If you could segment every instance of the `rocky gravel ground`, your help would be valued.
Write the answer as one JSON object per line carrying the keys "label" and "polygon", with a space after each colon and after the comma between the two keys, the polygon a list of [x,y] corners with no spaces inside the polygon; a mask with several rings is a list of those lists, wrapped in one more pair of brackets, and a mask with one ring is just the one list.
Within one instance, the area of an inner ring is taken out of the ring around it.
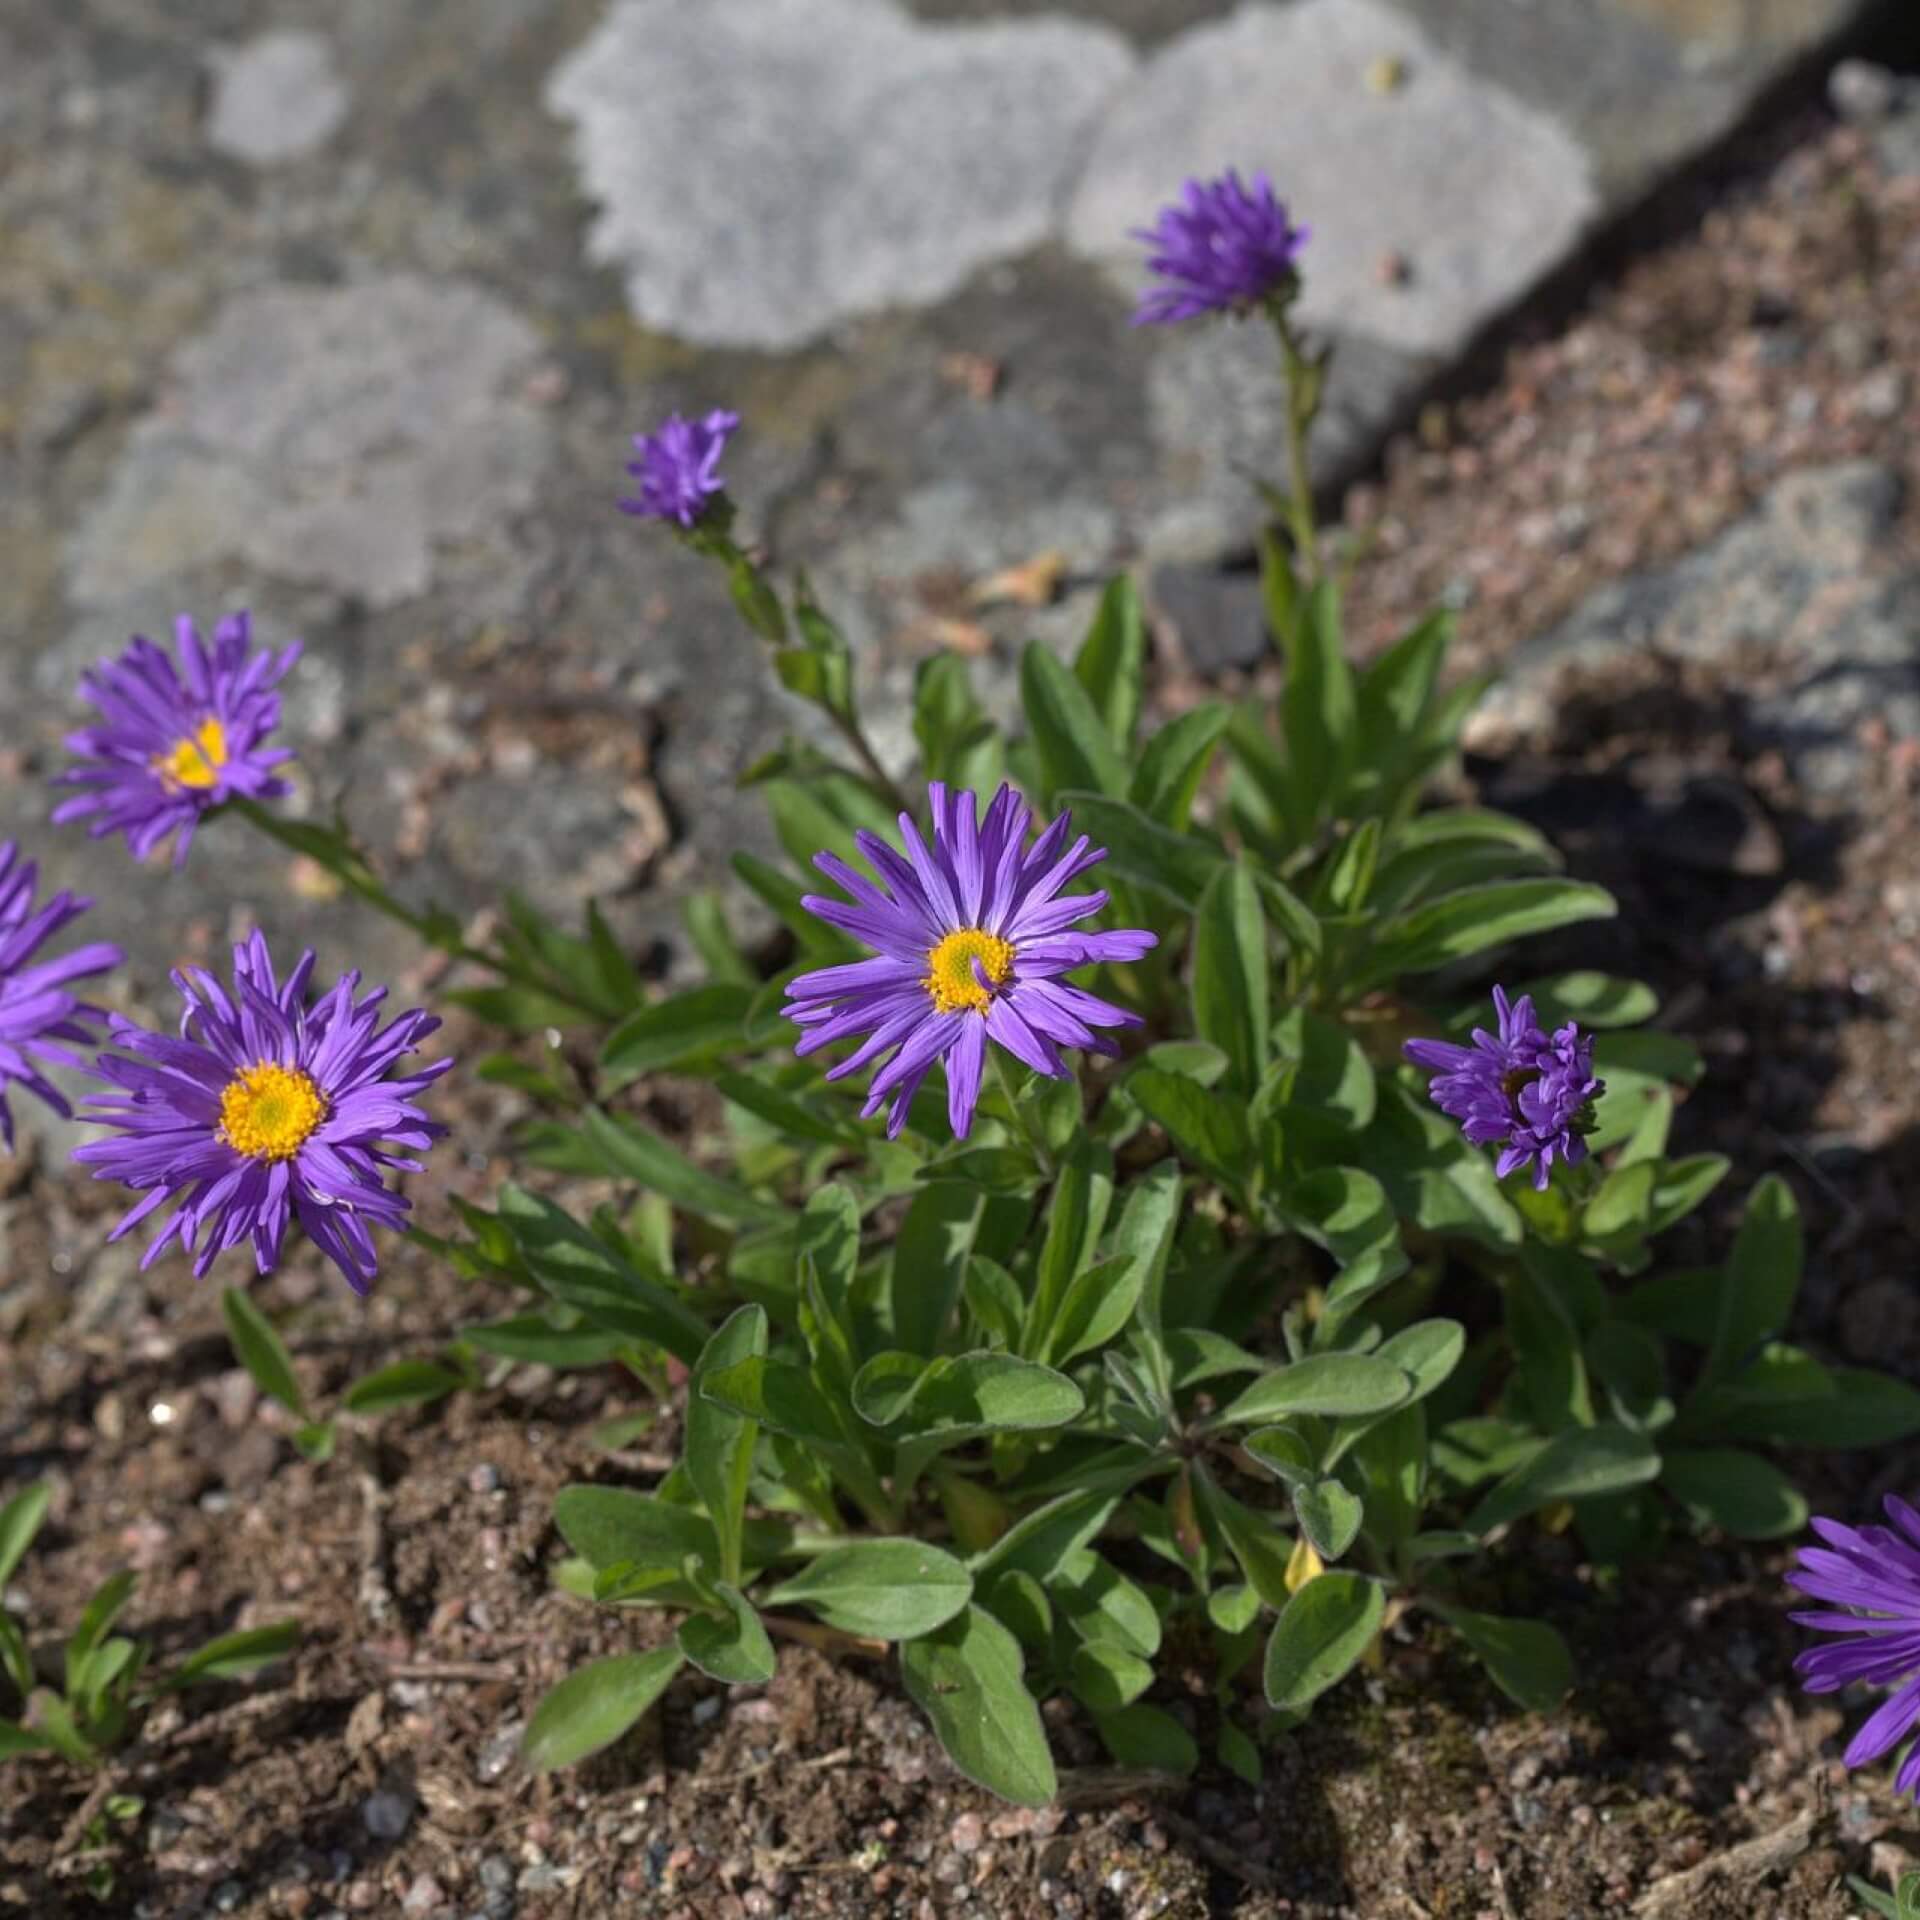
{"label": "rocky gravel ground", "polygon": [[[856,384],[836,353],[696,355],[623,316],[619,268],[578,264],[576,184],[560,131],[489,103],[505,66],[553,68],[594,29],[589,10],[488,4],[455,36],[352,8],[351,57],[250,41],[244,10],[158,29],[142,9],[102,8],[82,45],[54,9],[23,12],[29,61],[0,66],[0,136],[46,149],[0,176],[0,364],[33,375],[0,388],[0,687],[25,727],[0,745],[0,829],[36,823],[72,667],[144,623],[152,585],[202,606],[246,580],[270,626],[322,636],[293,708],[310,805],[344,796],[395,870],[476,910],[503,876],[559,907],[608,892],[636,944],[669,933],[673,892],[752,827],[728,783],[744,747],[781,723],[771,695],[711,663],[739,645],[712,583],[606,509],[632,403],[714,399],[723,377],[778,425],[743,449],[740,486],[755,526],[850,599],[880,682],[932,643],[1003,653],[1026,630],[1071,630],[1081,572],[1129,550],[1148,566],[1165,704],[1270,672],[1226,528],[1189,550],[1126,535],[1165,452],[1107,437],[1098,395],[1140,412],[1187,361],[1130,336],[1095,267],[1052,243],[914,315],[857,321],[881,377]],[[1513,1558],[1488,1601],[1552,1614],[1575,1642],[1583,1685],[1562,1718],[1519,1717],[1414,1629],[1275,1753],[1259,1791],[1210,1772],[1177,1794],[1112,1774],[1071,1718],[1053,1729],[1071,1784],[1055,1810],[1011,1814],[952,1776],[889,1672],[790,1648],[764,1691],[681,1679],[635,1738],[572,1776],[530,1780],[511,1748],[538,1693],[617,1631],[550,1587],[552,1490],[587,1473],[643,1485],[673,1450],[673,1406],[609,1451],[597,1423],[648,1407],[630,1380],[518,1370],[435,1411],[366,1424],[316,1469],[233,1365],[210,1290],[103,1243],[112,1198],[64,1174],[50,1134],[0,1169],[0,1440],[10,1477],[52,1476],[55,1516],[5,1598],[34,1622],[65,1620],[111,1567],[141,1569],[132,1624],[176,1648],[223,1627],[297,1613],[305,1639],[285,1670],[162,1716],[111,1784],[145,1804],[101,1830],[85,1784],[55,1770],[0,1767],[0,1910],[27,1916],[422,1916],[424,1920],[904,1915],[1562,1920],[1602,1913],[1831,1920],[1858,1910],[1843,1879],[1920,1857],[1910,1811],[1838,1766],[1842,1713],[1793,1689],[1779,1555],[1707,1539],[1612,1584],[1550,1537]],[[1580,957],[1650,978],[1711,1065],[1679,1132],[1794,1182],[1816,1248],[1800,1332],[1820,1350],[1920,1372],[1920,538],[1920,90],[1853,69],[1684,229],[1499,357],[1480,388],[1421,415],[1339,507],[1355,537],[1354,640],[1370,648],[1435,597],[1460,609],[1464,661],[1509,666],[1461,779],[1545,826],[1627,909]],[[139,940],[145,994],[165,958],[216,948],[244,912],[267,905],[345,959],[359,922],[298,869],[218,840],[196,850],[191,911],[107,852],[73,864]],[[502,1309],[401,1251],[367,1310],[301,1263],[271,1286],[311,1397]],[[512,1100],[449,1084],[442,1180],[479,1197],[502,1172]],[[1820,1504],[1849,1513],[1920,1474],[1915,1448],[1809,1466]],[[980,607],[973,587],[1052,550],[1067,556],[1055,605]],[[1140,56],[1186,26],[1143,0],[1110,12]],[[8,331],[27,280],[62,290],[69,325]],[[214,26],[254,62],[239,104],[198,48]],[[907,468],[931,447],[972,464],[959,491]],[[199,250],[234,276],[217,301],[181,261]],[[367,167],[316,161],[351,130]],[[397,118],[367,112],[377,62]],[[315,476],[375,475],[344,498]]]}

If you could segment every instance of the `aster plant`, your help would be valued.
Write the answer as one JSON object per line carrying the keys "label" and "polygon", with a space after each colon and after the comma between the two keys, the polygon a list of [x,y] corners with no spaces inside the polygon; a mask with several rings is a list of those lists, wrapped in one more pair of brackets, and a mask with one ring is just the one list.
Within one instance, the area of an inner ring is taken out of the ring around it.
{"label": "aster plant", "polygon": [[89,910],[93,901],[62,890],[37,906],[38,870],[11,841],[0,843],[0,1137],[10,1152],[15,1144],[14,1117],[7,1094],[15,1087],[30,1093],[62,1118],[72,1116],[66,1097],[48,1075],[56,1067],[85,1071],[86,1061],[79,1051],[96,1045],[105,1011],[80,999],[73,990],[76,983],[103,975],[122,963],[120,949],[105,941],[88,942],[54,957],[41,950]]}
{"label": "aster plant", "polygon": [[[730,411],[670,420],[635,443],[634,538],[671,538],[716,567],[796,712],[794,731],[739,774],[769,810],[768,850],[735,854],[732,897],[694,896],[668,986],[643,979],[617,926],[594,910],[578,935],[513,900],[489,942],[397,901],[349,841],[237,791],[230,807],[492,982],[454,993],[506,1041],[474,1070],[525,1099],[512,1180],[450,1233],[413,1226],[394,1182],[433,1141],[424,1013],[387,1022],[351,977],[315,995],[309,955],[283,979],[255,939],[226,978],[184,972],[179,1037],[112,1022],[85,1163],[143,1195],[119,1231],[171,1206],[150,1248],[276,1264],[296,1223],[362,1289],[396,1230],[520,1309],[470,1328],[431,1378],[414,1362],[347,1393],[347,1413],[452,1390],[478,1355],[604,1369],[680,1403],[681,1459],[659,1486],[582,1482],[556,1498],[560,1585],[602,1606],[671,1608],[675,1626],[562,1680],[529,1719],[526,1758],[558,1767],[621,1735],[689,1664],[730,1686],[770,1679],[779,1637],[896,1648],[899,1678],[962,1771],[1016,1801],[1043,1802],[1057,1785],[1041,1704],[1064,1698],[1127,1768],[1263,1770],[1262,1740],[1410,1633],[1469,1661],[1524,1708],[1555,1709],[1574,1673],[1554,1625],[1485,1613],[1490,1556],[1528,1553],[1543,1514],[1609,1566],[1658,1550],[1681,1528],[1780,1538],[1807,1514],[1773,1448],[1883,1444],[1920,1430],[1920,1393],[1789,1345],[1803,1247],[1793,1194],[1774,1177],[1751,1188],[1724,1260],[1712,1262],[1720,1155],[1669,1150],[1680,1096],[1702,1070],[1643,985],[1582,968],[1521,973],[1524,943],[1616,912],[1526,821],[1434,799],[1478,690],[1445,674],[1451,619],[1437,613],[1363,664],[1344,645],[1338,570],[1322,566],[1307,457],[1327,364],[1295,331],[1306,238],[1264,176],[1195,182],[1149,231],[1152,323],[1244,315],[1275,328],[1288,395],[1288,480],[1261,545],[1264,610],[1285,671],[1280,694],[1159,709],[1146,612],[1127,578],[1087,596],[1085,640],[1068,652],[995,619],[996,687],[953,651],[920,662],[907,732],[870,733],[855,695],[862,663],[826,606],[743,534],[721,470],[748,430]],[[250,757],[189,700],[112,763],[148,793]],[[264,1309],[235,1291],[226,1303],[236,1349],[325,1450]],[[1169,1711],[1162,1647],[1212,1666],[1204,1713]],[[1695,1215],[1683,1262],[1659,1243]]]}
{"label": "aster plant", "polygon": [[387,1183],[395,1170],[420,1171],[419,1155],[443,1132],[417,1100],[453,1063],[449,1057],[408,1066],[408,1055],[441,1023],[420,1010],[381,1023],[384,987],[361,992],[358,973],[349,973],[308,1004],[315,955],[307,950],[281,980],[258,932],[235,949],[229,983],[199,968],[174,974],[184,1009],[178,1036],[150,1031],[125,1018],[113,1018],[96,1072],[113,1090],[90,1100],[85,1117],[111,1131],[73,1154],[96,1174],[145,1194],[110,1235],[116,1240],[164,1207],[174,1207],[142,1256],[145,1267],[176,1241],[203,1276],[220,1254],[245,1242],[263,1276],[279,1265],[289,1226],[296,1223],[358,1292],[366,1292],[379,1272],[374,1230],[404,1231],[410,1203]]}
{"label": "aster plant", "polygon": [[[1792,1614],[1796,1624],[1829,1638],[1799,1655],[1794,1665],[1809,1693],[1824,1694],[1858,1686],[1890,1690],[1851,1738],[1843,1758],[1849,1769],[1872,1765],[1909,1739],[1920,1719],[1920,1511],[1895,1494],[1883,1500],[1888,1524],[1851,1527],[1828,1518],[1811,1522],[1822,1545],[1802,1548],[1787,1582],[1819,1606]],[[1892,1779],[1896,1795],[1920,1798],[1920,1742],[1905,1754]]]}
{"label": "aster plant", "polygon": [[137,635],[123,654],[80,676],[80,693],[99,711],[99,722],[71,734],[66,743],[75,763],[55,778],[76,793],[54,809],[53,821],[86,820],[92,836],[124,835],[131,853],[140,860],[171,837],[175,864],[184,862],[197,827],[208,814],[237,798],[276,799],[289,790],[276,770],[294,757],[290,749],[271,743],[282,713],[277,687],[300,655],[298,641],[276,652],[253,646],[248,615],[242,611],[220,621],[209,644],[189,616],[177,620],[173,652]]}

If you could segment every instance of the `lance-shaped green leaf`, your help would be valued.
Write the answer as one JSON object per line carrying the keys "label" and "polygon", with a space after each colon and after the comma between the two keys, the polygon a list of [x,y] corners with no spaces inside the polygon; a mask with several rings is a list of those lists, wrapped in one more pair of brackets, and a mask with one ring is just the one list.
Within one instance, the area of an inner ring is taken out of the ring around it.
{"label": "lance-shaped green leaf", "polygon": [[1523,1708],[1540,1713],[1556,1712],[1573,1686],[1573,1661],[1563,1638],[1543,1622],[1502,1617],[1430,1603],[1432,1610],[1459,1634],[1499,1688]]}
{"label": "lance-shaped green leaf", "polygon": [[909,1694],[926,1714],[947,1754],[965,1777],[1018,1805],[1045,1806],[1057,1792],[1057,1776],[1038,1708],[1025,1684],[1020,1644],[1002,1624],[975,1604],[930,1634],[909,1642],[901,1651],[902,1676]]}
{"label": "lance-shaped green leaf", "polygon": [[49,1509],[52,1490],[49,1482],[41,1481],[28,1487],[0,1507],[0,1588],[3,1588],[31,1544]]}
{"label": "lance-shaped green leaf", "polygon": [[1265,1069],[1269,1042],[1271,965],[1268,952],[1266,924],[1252,877],[1243,863],[1220,868],[1203,893],[1194,922],[1192,996],[1196,1029],[1204,1039],[1219,1047],[1228,1059],[1234,1081],[1244,1094],[1251,1095]]}
{"label": "lance-shaped green leaf", "polygon": [[1044,644],[1030,643],[1022,658],[1020,674],[1022,705],[1043,775],[1044,795],[1051,802],[1064,789],[1091,789],[1116,800],[1128,790],[1128,765],[1085,687]]}
{"label": "lance-shaped green leaf", "polygon": [[1613,897],[1598,886],[1552,878],[1535,878],[1464,889],[1417,908],[1381,926],[1355,986],[1368,985],[1443,966],[1509,941],[1587,920],[1612,917],[1619,911]]}
{"label": "lance-shaped green leaf", "polygon": [[1118,1767],[1167,1773],[1184,1779],[1198,1768],[1200,1754],[1193,1737],[1173,1714],[1150,1703],[1137,1701],[1112,1711],[1094,1713],[1096,1729]]}
{"label": "lance-shaped green leaf", "polygon": [[463,1386],[464,1376],[447,1367],[423,1359],[397,1362],[353,1383],[343,1395],[341,1405],[346,1412],[371,1416],[400,1409],[430,1404]]}
{"label": "lance-shaped green leaf", "polygon": [[897,1438],[1049,1429],[1067,1424],[1084,1409],[1084,1395],[1075,1383],[1054,1369],[1003,1354],[979,1352],[925,1362],[918,1356],[889,1353],[877,1355],[863,1366],[853,1383],[853,1402],[863,1420],[899,1430]]}
{"label": "lance-shaped green leaf", "polygon": [[1229,708],[1211,701],[1179,715],[1152,735],[1134,768],[1127,799],[1151,819],[1176,833],[1186,830],[1194,800],[1215,751],[1226,732],[1230,717]]}
{"label": "lance-shaped green leaf", "polygon": [[786,1210],[700,1168],[676,1148],[633,1121],[589,1108],[581,1120],[581,1136],[607,1174],[637,1182],[697,1216],[732,1225],[768,1224],[785,1220]]}
{"label": "lance-shaped green leaf", "polygon": [[1384,1614],[1384,1593],[1378,1582],[1344,1570],[1330,1570],[1307,1582],[1294,1594],[1280,1614],[1267,1647],[1264,1670],[1265,1694],[1273,1708],[1300,1712],[1353,1669],[1378,1631]]}
{"label": "lance-shaped green leaf", "polygon": [[842,1445],[847,1437],[828,1402],[805,1367],[775,1358],[752,1357],[717,1369],[702,1380],[702,1394],[772,1430],[813,1446]]}
{"label": "lance-shaped green leaf", "polygon": [[718,1561],[717,1536],[712,1521],[698,1512],[631,1489],[575,1484],[562,1488],[554,1500],[554,1523],[569,1546],[597,1570],[629,1565],[648,1571],[666,1570],[677,1576],[688,1557],[716,1566]]}
{"label": "lance-shaped green leaf", "polygon": [[1073,675],[1088,696],[1113,745],[1124,754],[1130,750],[1142,697],[1146,647],[1145,617],[1136,588],[1130,577],[1119,575],[1108,584],[1073,666]]}
{"label": "lance-shaped green leaf", "polygon": [[625,1734],[660,1696],[684,1662],[679,1646],[670,1644],[645,1653],[618,1655],[588,1663],[561,1682],[542,1699],[530,1720],[522,1744],[522,1758],[537,1772],[568,1766],[609,1745]]}
{"label": "lance-shaped green leaf", "polygon": [[1263,1376],[1248,1387],[1218,1416],[1222,1424],[1263,1424],[1301,1414],[1363,1416],[1384,1413],[1408,1401],[1414,1381],[1404,1368],[1374,1355],[1336,1352],[1309,1356]]}
{"label": "lance-shaped green leaf", "polygon": [[1550,1504],[1625,1491],[1653,1480],[1660,1473],[1661,1459],[1650,1438],[1618,1426],[1603,1424],[1590,1427],[1575,1427],[1559,1433],[1490,1491],[1466,1522],[1468,1530],[1481,1535]]}
{"label": "lance-shaped green leaf", "polygon": [[755,993],[754,985],[719,981],[678,993],[629,1015],[610,1033],[601,1051],[601,1065],[609,1086],[623,1085],[646,1074],[663,1071],[739,1049],[744,1043],[744,1020]]}
{"label": "lance-shaped green leaf", "polygon": [[1803,1257],[1803,1235],[1798,1208],[1791,1190],[1776,1174],[1761,1179],[1752,1192],[1721,1283],[1715,1333],[1703,1375],[1703,1384],[1719,1383],[1738,1373],[1765,1341],[1784,1332],[1799,1286]]}
{"label": "lance-shaped green leaf", "polygon": [[177,1689],[201,1681],[243,1678],[288,1655],[299,1642],[300,1628],[298,1621],[284,1621],[250,1629],[243,1629],[217,1637],[191,1652],[166,1678],[166,1688]]}
{"label": "lance-shaped green leaf", "polygon": [[689,1384],[684,1452],[686,1471],[714,1526],[719,1544],[720,1580],[737,1585],[741,1577],[741,1547],[745,1505],[758,1429],[756,1421],[706,1395],[706,1382],[724,1369],[766,1352],[768,1319],[760,1306],[741,1306],[710,1338],[696,1363]]}
{"label": "lance-shaped green leaf", "polygon": [[1662,1460],[1662,1484],[1699,1523],[1718,1527],[1740,1539],[1767,1540],[1798,1534],[1806,1525],[1809,1510],[1805,1498],[1781,1470],[1759,1456],[1733,1448],[1671,1449]]}
{"label": "lance-shaped green leaf", "polygon": [[1097,1538],[1118,1504],[1119,1495],[1111,1490],[1088,1488],[1065,1493],[1021,1519],[972,1563],[975,1580],[983,1587],[1005,1571],[1021,1571],[1039,1580],[1043,1585],[1050,1583],[1059,1570]]}
{"label": "lance-shaped green leaf", "polygon": [[1123,1084],[1127,1093],[1153,1121],[1160,1125],[1177,1151],[1231,1191],[1243,1190],[1253,1155],[1244,1102],[1238,1103],[1185,1078],[1152,1066],[1142,1066],[1127,1075]]}
{"label": "lance-shaped green leaf", "polygon": [[893,1245],[890,1275],[894,1333],[910,1351],[934,1354],[944,1337],[965,1285],[968,1263],[984,1207],[983,1193],[971,1186],[941,1182],[913,1196]]}
{"label": "lance-shaped green leaf", "polygon": [[307,1407],[288,1352],[275,1329],[246,1294],[233,1287],[222,1291],[222,1312],[235,1353],[261,1390],[301,1421],[309,1419]]}
{"label": "lance-shaped green leaf", "polygon": [[1084,786],[1055,795],[1055,805],[1071,809],[1077,827],[1109,852],[1103,869],[1181,908],[1193,909],[1224,856],[1217,846],[1194,834],[1174,832],[1135,807]]}
{"label": "lance-shaped green leaf", "polygon": [[907,1539],[879,1539],[852,1543],[822,1552],[765,1596],[768,1607],[804,1605],[830,1625],[845,1632],[893,1641],[913,1640],[934,1630],[958,1614],[972,1598],[974,1581],[965,1564],[935,1545]]}

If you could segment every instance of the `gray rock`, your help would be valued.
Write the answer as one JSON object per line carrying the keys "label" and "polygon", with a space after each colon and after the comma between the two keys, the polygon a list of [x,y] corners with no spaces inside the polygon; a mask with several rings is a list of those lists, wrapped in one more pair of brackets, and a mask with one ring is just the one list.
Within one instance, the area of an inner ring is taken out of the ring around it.
{"label": "gray rock", "polygon": [[1897,475],[1872,463],[1854,462],[1792,474],[1778,483],[1757,511],[1678,564],[1601,588],[1563,624],[1516,650],[1501,681],[1474,715],[1470,738],[1480,746],[1551,726],[1556,680],[1568,665],[1594,668],[1642,651],[1712,663],[1771,662],[1781,687],[1752,699],[1745,717],[1752,744],[1783,750],[1801,784],[1818,797],[1838,800],[1867,773],[1861,730],[1876,720],[1896,737],[1920,739],[1920,575],[1889,573],[1901,489]]}
{"label": "gray rock", "polygon": [[1212,677],[1227,669],[1247,669],[1265,659],[1271,651],[1256,573],[1173,564],[1155,568],[1150,578],[1151,603],[1174,630],[1187,661],[1196,672]]}
{"label": "gray rock", "polygon": [[1839,62],[1828,77],[1828,96],[1833,108],[1842,118],[1859,123],[1871,123],[1884,119],[1894,111],[1906,91],[1899,76],[1886,67],[1866,60],[1851,58]]}
{"label": "gray rock", "polygon": [[[1600,209],[1584,152],[1559,126],[1504,91],[1481,81],[1440,51],[1407,19],[1373,0],[1302,0],[1290,7],[1246,6],[1228,20],[1197,28],[1157,53],[1103,119],[1066,219],[1068,243],[1089,258],[1126,257],[1128,236],[1191,175],[1216,172],[1227,155],[1242,169],[1268,169],[1294,214],[1312,227],[1301,314],[1310,323],[1341,326],[1410,353],[1450,353],[1566,257]],[[1384,90],[1368,83],[1382,62],[1396,63],[1400,83]],[[1389,256],[1407,264],[1403,280],[1382,272]]]}
{"label": "gray rock", "polygon": [[360,1808],[362,1821],[369,1835],[378,1840],[392,1842],[401,1839],[411,1823],[417,1803],[412,1793],[383,1788],[369,1795]]}
{"label": "gray rock", "polygon": [[238,47],[213,49],[209,56],[215,82],[207,122],[207,140],[216,150],[259,167],[303,157],[324,145],[345,119],[351,106],[350,94],[335,65],[330,45],[318,34],[293,30],[267,32]]}
{"label": "gray rock", "polygon": [[1103,28],[1058,19],[952,27],[914,22],[885,0],[617,0],[599,27],[553,72],[545,96],[550,109],[576,123],[576,161],[599,210],[588,235],[593,258],[623,271],[631,311],[646,326],[710,344],[780,349],[798,346],[857,314],[951,295],[979,267],[1033,248],[1050,234],[1056,205],[1099,113],[1133,69],[1126,43]]}
{"label": "gray rock", "polygon": [[[1153,558],[1208,559],[1246,546],[1264,513],[1258,483],[1283,484],[1286,478],[1286,393],[1275,341],[1265,325],[1248,320],[1175,329],[1154,359],[1148,378],[1148,419],[1159,458],[1165,503],[1147,531],[1146,546]],[[1339,338],[1311,451],[1319,482],[1347,470],[1372,446],[1407,400],[1427,363],[1358,336]]]}
{"label": "gray rock", "polygon": [[94,606],[124,600],[221,558],[238,557],[272,576],[324,584],[376,608],[424,593],[433,578],[435,545],[490,530],[532,501],[547,457],[548,422],[521,392],[539,354],[538,336],[512,309],[470,284],[395,275],[342,289],[268,287],[234,297],[211,327],[176,354],[169,403],[137,424],[103,495],[69,544],[69,587],[76,602]]}

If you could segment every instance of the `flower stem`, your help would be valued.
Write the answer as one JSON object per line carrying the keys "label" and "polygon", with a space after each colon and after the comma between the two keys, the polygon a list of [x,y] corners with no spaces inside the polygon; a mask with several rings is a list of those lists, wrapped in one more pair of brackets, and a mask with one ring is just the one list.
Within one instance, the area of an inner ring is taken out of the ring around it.
{"label": "flower stem", "polygon": [[833,711],[831,716],[837,729],[864,768],[869,783],[896,814],[913,812],[905,796],[881,763],[853,713]]}
{"label": "flower stem", "polygon": [[225,804],[268,838],[292,853],[314,860],[364,903],[409,929],[424,944],[454,959],[484,968],[517,985],[562,1002],[587,1016],[598,1017],[595,1010],[560,982],[533,972],[506,956],[470,945],[462,936],[456,923],[448,914],[412,910],[386,889],[365,859],[342,834],[287,822],[249,796],[237,795]]}
{"label": "flower stem", "polygon": [[1018,1128],[1035,1156],[1045,1176],[1052,1180],[1057,1170],[1053,1156],[1044,1142],[1032,1127],[1020,1097],[1012,1082],[1003,1051],[989,1043],[988,1050],[997,1080]]}
{"label": "flower stem", "polygon": [[1287,390],[1287,419],[1286,434],[1289,475],[1288,518],[1298,574],[1302,584],[1310,588],[1319,580],[1319,554],[1309,447],[1310,433],[1320,405],[1320,370],[1303,348],[1284,301],[1275,301],[1268,307],[1280,345]]}

